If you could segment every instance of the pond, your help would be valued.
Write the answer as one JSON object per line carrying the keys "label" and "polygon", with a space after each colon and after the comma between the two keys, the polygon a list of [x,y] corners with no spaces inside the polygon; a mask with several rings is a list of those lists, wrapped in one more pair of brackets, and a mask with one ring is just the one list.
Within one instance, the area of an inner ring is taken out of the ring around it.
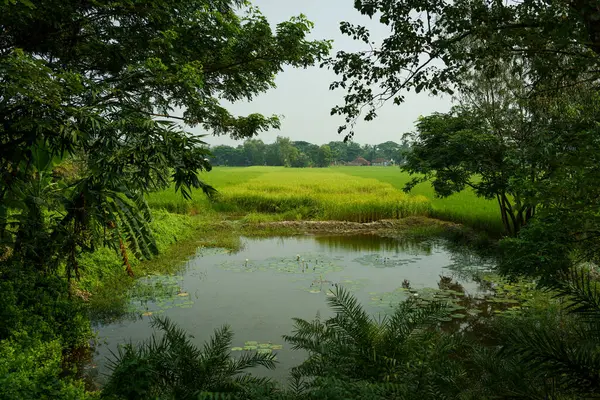
{"label": "pond", "polygon": [[287,377],[290,368],[300,363],[306,357],[303,353],[291,350],[281,337],[292,332],[293,317],[312,319],[319,313],[323,318],[332,315],[325,302],[335,285],[341,286],[352,292],[372,315],[390,312],[393,307],[408,296],[429,296],[438,292],[426,288],[443,289],[448,293],[475,294],[481,290],[478,284],[470,278],[473,269],[486,269],[490,267],[467,251],[453,252],[441,241],[415,242],[397,239],[363,235],[359,236],[309,236],[260,239],[242,238],[243,248],[235,253],[220,249],[201,249],[176,276],[150,276],[139,279],[131,293],[130,313],[120,321],[96,327],[99,340],[94,361],[96,380],[102,383],[103,375],[107,373],[106,362],[119,344],[141,341],[150,337],[153,332],[149,324],[151,315],[166,315],[192,335],[194,343],[200,345],[210,337],[215,329],[227,323],[235,332],[232,355],[244,349],[266,348],[277,353],[278,367],[275,371],[260,370],[256,373],[279,379]]}

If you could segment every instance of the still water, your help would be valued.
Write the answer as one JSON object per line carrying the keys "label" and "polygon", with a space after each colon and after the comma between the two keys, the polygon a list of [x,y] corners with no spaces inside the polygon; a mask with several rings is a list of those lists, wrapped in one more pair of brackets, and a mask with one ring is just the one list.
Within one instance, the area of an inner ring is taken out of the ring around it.
{"label": "still water", "polygon": [[139,279],[131,294],[130,314],[119,322],[97,326],[98,344],[95,357],[97,379],[101,384],[107,371],[106,361],[120,344],[148,339],[153,332],[149,325],[150,315],[166,315],[193,336],[193,342],[200,345],[209,338],[215,329],[228,324],[235,333],[233,347],[243,347],[246,342],[271,343],[276,349],[279,366],[275,371],[260,370],[255,373],[279,379],[286,377],[290,368],[304,360],[304,354],[290,349],[281,337],[293,331],[293,317],[312,319],[319,313],[323,318],[332,315],[325,302],[335,285],[342,286],[351,291],[372,315],[388,312],[410,293],[397,289],[408,282],[413,289],[438,288],[441,277],[452,278],[467,293],[476,294],[479,286],[469,278],[471,269],[488,269],[478,258],[464,251],[458,253],[450,251],[443,242],[436,241],[412,242],[396,239],[362,235],[358,236],[311,236],[259,239],[242,238],[243,246],[240,251],[233,253],[217,249],[199,249],[197,255],[186,264],[179,274],[172,276],[152,276]]}

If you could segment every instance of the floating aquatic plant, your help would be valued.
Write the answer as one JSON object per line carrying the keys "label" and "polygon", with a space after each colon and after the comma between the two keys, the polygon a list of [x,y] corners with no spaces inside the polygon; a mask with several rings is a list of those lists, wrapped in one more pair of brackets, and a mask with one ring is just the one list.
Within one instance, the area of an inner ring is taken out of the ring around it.
{"label": "floating aquatic plant", "polygon": [[307,273],[316,273],[321,274],[339,271],[345,269],[339,261],[343,260],[343,257],[333,257],[318,253],[316,254],[305,254],[301,256],[299,254],[294,257],[273,257],[262,260],[252,260],[248,259],[242,260],[228,260],[220,264],[219,268],[230,271],[239,272],[273,271],[277,272],[298,274]]}
{"label": "floating aquatic plant", "polygon": [[213,247],[208,247],[202,246],[197,249],[196,254],[197,257],[205,257],[218,255],[229,254],[231,253],[231,250],[225,248]]}
{"label": "floating aquatic plant", "polygon": [[274,350],[283,350],[283,345],[273,344],[269,342],[263,343],[256,341],[246,341],[243,347],[232,347],[231,350],[232,352],[241,351],[255,351],[260,354],[266,354],[270,353]]}
{"label": "floating aquatic plant", "polygon": [[194,303],[190,298],[189,293],[183,290],[183,277],[179,275],[158,275],[154,274],[143,277],[137,280],[129,295],[131,300],[129,310],[132,313],[144,316],[150,316],[154,314],[158,314],[165,310],[176,307],[181,308],[191,308]]}
{"label": "floating aquatic plant", "polygon": [[354,262],[358,263],[362,265],[380,268],[390,268],[403,266],[416,263],[422,258],[418,257],[414,257],[406,258],[405,256],[391,255],[372,253],[354,259]]}

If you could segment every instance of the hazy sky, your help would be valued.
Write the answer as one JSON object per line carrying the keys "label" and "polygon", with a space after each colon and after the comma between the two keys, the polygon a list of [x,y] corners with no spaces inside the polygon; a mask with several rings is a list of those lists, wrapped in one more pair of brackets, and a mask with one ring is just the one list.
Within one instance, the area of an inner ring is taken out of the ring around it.
{"label": "hazy sky", "polygon": [[[337,128],[344,120],[339,116],[330,116],[330,109],[337,104],[341,104],[344,94],[343,90],[329,91],[329,85],[336,77],[334,72],[317,67],[306,69],[296,69],[288,68],[277,76],[276,81],[277,87],[255,98],[252,102],[238,103],[228,107],[233,114],[242,115],[256,112],[268,115],[276,114],[284,116],[281,129],[263,133],[257,137],[268,143],[273,142],[278,135],[289,137],[293,140],[303,140],[318,144],[343,139],[343,134],[337,134]],[[360,14],[353,7],[354,0],[253,0],[253,4],[258,7],[273,25],[301,13],[305,14],[316,25],[310,38],[319,39],[333,39],[333,55],[337,50],[354,51],[365,49],[365,45],[341,34],[339,30],[339,21],[348,21],[369,26],[373,40],[378,42],[387,35],[387,27]],[[362,144],[366,143],[375,144],[389,140],[400,141],[402,133],[413,130],[415,120],[420,115],[426,115],[436,111],[445,112],[451,107],[449,98],[432,97],[426,94],[409,93],[406,97],[406,102],[398,107],[390,103],[382,108],[377,119],[370,122],[360,122],[355,129],[355,141]],[[209,136],[204,139],[211,145],[222,144],[236,145],[242,143],[226,137]],[[193,129],[194,132],[201,133],[201,129]]]}

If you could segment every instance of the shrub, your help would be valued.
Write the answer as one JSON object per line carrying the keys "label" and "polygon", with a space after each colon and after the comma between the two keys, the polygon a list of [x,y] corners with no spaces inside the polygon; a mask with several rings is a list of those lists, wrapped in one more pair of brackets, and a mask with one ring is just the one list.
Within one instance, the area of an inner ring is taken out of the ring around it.
{"label": "shrub", "polygon": [[0,399],[36,400],[80,400],[93,398],[91,394],[86,393],[82,383],[61,376],[63,371],[61,367],[62,346],[59,340],[54,340],[45,342],[35,339],[31,339],[28,334],[19,332],[14,334],[14,339],[0,341]]}
{"label": "shrub", "polygon": [[217,330],[211,340],[200,349],[191,343],[187,334],[168,319],[154,318],[151,325],[164,331],[161,340],[155,336],[138,346],[130,344],[120,348],[110,366],[112,374],[103,392],[104,396],[131,400],[153,398],[184,399],[196,399],[204,393],[218,393],[243,394],[258,389],[268,389],[271,385],[268,379],[255,377],[244,373],[247,369],[260,365],[271,369],[275,367],[275,355],[256,353],[243,355],[236,360],[231,357],[230,351],[233,335],[229,327],[225,326]]}

